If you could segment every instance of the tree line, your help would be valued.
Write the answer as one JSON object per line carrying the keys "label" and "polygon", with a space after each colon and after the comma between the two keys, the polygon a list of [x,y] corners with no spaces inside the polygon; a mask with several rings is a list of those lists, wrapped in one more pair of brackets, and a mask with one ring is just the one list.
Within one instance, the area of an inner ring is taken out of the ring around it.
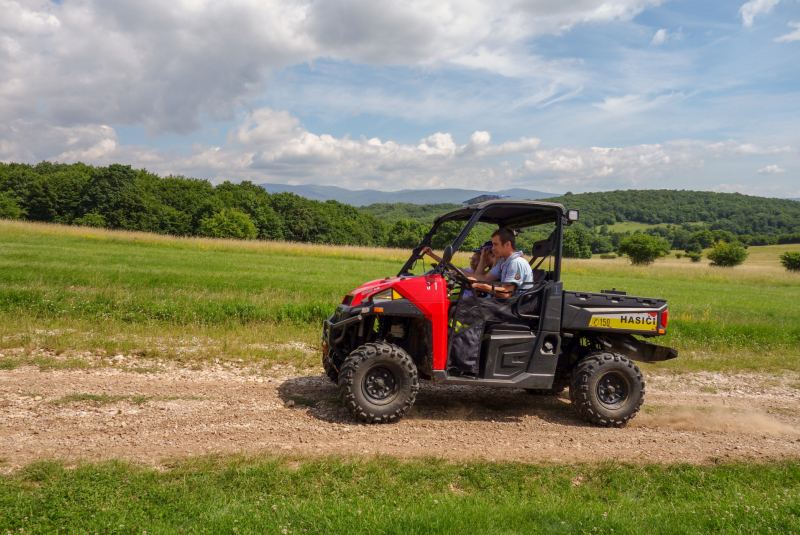
{"label": "tree line", "polygon": [[309,200],[290,193],[269,194],[264,189],[249,182],[237,183],[225,182],[215,186],[207,181],[178,176],[160,177],[145,170],[136,170],[124,165],[114,164],[104,167],[94,167],[82,164],[63,164],[44,162],[34,165],[0,162],[0,217],[37,221],[152,232],[184,236],[251,238],[346,245],[385,246],[387,225],[374,216],[347,205],[333,201],[322,202]]}
{"label": "tree line", "polygon": [[[627,190],[619,191],[573,194],[569,192],[562,196],[541,200],[559,203],[568,208],[580,209],[580,223],[590,229],[597,229],[623,222],[636,222],[652,225],[670,224],[686,230],[703,228],[726,231],[738,236],[757,236],[776,237],[781,234],[800,233],[800,202],[793,200],[749,196],[736,193],[722,193],[678,190]],[[401,219],[413,219],[429,223],[438,216],[459,206],[458,204],[418,205],[403,203],[389,204],[373,204],[359,209],[392,222]]]}
{"label": "tree line", "polygon": [[[334,201],[318,202],[289,193],[270,194],[251,182],[217,184],[182,176],[162,176],[115,163],[106,167],[42,162],[35,165],[0,162],[0,217],[190,236],[283,240],[316,243],[410,248],[418,244],[431,225],[434,218],[461,205],[456,204],[416,205],[404,203],[372,205],[358,208]],[[721,193],[655,190],[576,194],[547,199],[581,211],[581,221],[567,229],[564,240],[564,256],[579,257],[616,252],[621,242],[629,236],[642,233],[661,238],[670,250],[699,251],[717,242],[738,242],[745,246],[800,242],[800,202]],[[538,227],[518,236],[519,248],[529,253],[533,243],[550,235],[550,227]],[[466,251],[489,239],[493,227],[479,224],[461,247]],[[451,242],[463,224],[449,223],[436,235],[433,246],[438,249]],[[628,221],[665,225],[630,232],[615,231],[613,223]]]}

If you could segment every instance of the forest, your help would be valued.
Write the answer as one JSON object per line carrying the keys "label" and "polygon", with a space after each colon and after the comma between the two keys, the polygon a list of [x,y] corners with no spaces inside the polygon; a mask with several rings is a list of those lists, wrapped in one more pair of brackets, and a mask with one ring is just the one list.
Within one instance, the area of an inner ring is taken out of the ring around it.
{"label": "forest", "polygon": [[[251,239],[280,240],[315,243],[410,248],[419,243],[436,216],[461,206],[457,204],[416,205],[407,203],[379,204],[358,208],[334,201],[318,202],[289,193],[270,194],[252,182],[212,184],[208,181],[179,176],[162,176],[115,163],[106,167],[42,162],[38,164],[0,163],[0,218],[15,219],[152,232],[175,235]],[[672,250],[686,250],[708,247],[716,241],[737,241],[747,246],[800,242],[800,202],[735,194],[664,190],[632,190],[564,195],[546,200],[581,210],[581,220],[565,233],[564,254],[573,258],[613,252],[623,238],[639,231],[662,237]],[[492,228],[480,225],[461,248],[471,249],[490,237]],[[519,235],[519,247],[526,250],[550,231],[544,228]],[[440,249],[459,232],[459,224],[450,224],[437,235],[433,245]],[[652,225],[633,231],[615,231],[615,223],[634,222]]]}

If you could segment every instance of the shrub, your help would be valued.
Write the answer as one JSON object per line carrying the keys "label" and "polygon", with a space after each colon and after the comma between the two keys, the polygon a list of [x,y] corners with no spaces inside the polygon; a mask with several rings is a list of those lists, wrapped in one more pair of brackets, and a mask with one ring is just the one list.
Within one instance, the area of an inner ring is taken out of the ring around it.
{"label": "shrub", "polygon": [[105,228],[107,225],[106,219],[103,215],[95,213],[87,213],[82,217],[74,220],[74,224],[82,226],[86,226],[100,228]]}
{"label": "shrub", "polygon": [[690,241],[687,245],[685,251],[687,253],[698,253],[696,254],[702,253],[702,247],[700,243],[696,241]]}
{"label": "shrub", "polygon": [[731,243],[727,243],[723,241],[719,241],[715,245],[712,251],[708,252],[706,256],[711,260],[711,265],[721,267],[733,267],[742,264],[748,255],[744,248],[737,242]]}
{"label": "shrub", "polygon": [[688,258],[693,262],[699,262],[702,258],[703,255],[700,253],[693,252],[689,252],[684,255]]}
{"label": "shrub", "polygon": [[600,254],[600,258],[603,259],[613,259],[617,258],[617,255],[613,254],[603,253],[604,254]]}
{"label": "shrub", "polygon": [[783,253],[780,257],[781,264],[788,270],[793,271],[800,271],[800,251],[795,251],[793,252],[787,252]]}
{"label": "shrub", "polygon": [[592,258],[592,252],[590,242],[591,236],[580,225],[575,225],[565,230],[562,248],[562,255],[566,258],[582,258],[587,259]]}
{"label": "shrub", "polygon": [[647,265],[651,263],[656,259],[665,256],[670,253],[669,244],[662,238],[652,236],[645,234],[636,234],[621,241],[618,249],[618,253],[627,255],[633,265]]}
{"label": "shrub", "polygon": [[248,214],[235,209],[226,208],[201,221],[199,229],[199,234],[209,237],[222,238],[253,239],[257,236],[258,231]]}
{"label": "shrub", "polygon": [[683,256],[683,254],[681,253],[676,253],[675,256],[677,259],[681,259]]}

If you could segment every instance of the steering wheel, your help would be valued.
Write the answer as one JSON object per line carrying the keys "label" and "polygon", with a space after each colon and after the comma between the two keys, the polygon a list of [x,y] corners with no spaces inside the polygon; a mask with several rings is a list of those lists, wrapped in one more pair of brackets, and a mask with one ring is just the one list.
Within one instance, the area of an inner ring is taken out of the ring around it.
{"label": "steering wheel", "polygon": [[462,270],[450,262],[446,262],[446,268],[454,274],[460,283],[466,286],[471,286],[473,282],[469,278]]}

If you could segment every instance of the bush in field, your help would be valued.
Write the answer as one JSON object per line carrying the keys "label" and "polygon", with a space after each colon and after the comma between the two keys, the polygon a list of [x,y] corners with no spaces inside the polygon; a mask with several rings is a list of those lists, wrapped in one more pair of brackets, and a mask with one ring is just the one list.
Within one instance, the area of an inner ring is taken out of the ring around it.
{"label": "bush in field", "polygon": [[723,239],[715,237],[713,232],[706,229],[695,232],[690,239],[690,243],[694,242],[699,244],[703,248],[707,248],[711,247],[714,243],[714,239]]}
{"label": "bush in field", "polygon": [[688,252],[684,255],[688,258],[693,262],[699,262],[702,258],[703,255],[700,253],[692,252]]}
{"label": "bush in field", "polygon": [[683,257],[683,253],[675,253],[675,256],[677,259],[681,259]]}
{"label": "bush in field", "polygon": [[613,254],[602,253],[604,254],[600,254],[600,258],[603,259],[613,259],[617,258],[617,255]]}
{"label": "bush in field", "polygon": [[696,241],[690,241],[687,245],[685,249],[686,254],[687,253],[693,253],[698,254],[702,253],[702,247],[700,243]]}
{"label": "bush in field", "polygon": [[201,221],[199,229],[199,234],[209,237],[222,238],[252,239],[256,238],[258,234],[258,230],[248,214],[235,209],[230,209],[226,208]]}
{"label": "bush in field", "polygon": [[787,252],[783,253],[780,257],[781,264],[788,270],[793,271],[800,271],[800,251],[795,251],[793,252]]}
{"label": "bush in field", "polygon": [[14,199],[0,192],[0,219],[19,219],[23,214],[22,210]]}
{"label": "bush in field", "polygon": [[648,265],[657,259],[667,255],[670,251],[670,245],[662,238],[657,237],[644,234],[636,234],[621,241],[618,249],[618,253],[627,255],[633,265]]}
{"label": "bush in field", "polygon": [[107,223],[105,217],[100,214],[94,213],[86,213],[83,217],[75,219],[74,222],[75,225],[84,226],[94,227],[99,228],[103,228],[107,227]]}
{"label": "bush in field", "polygon": [[747,251],[737,242],[731,243],[727,243],[723,241],[718,241],[712,250],[705,255],[711,260],[711,265],[721,267],[733,267],[742,264],[748,255]]}
{"label": "bush in field", "polygon": [[591,235],[580,225],[576,224],[571,227],[566,229],[564,234],[562,250],[562,255],[567,258],[581,258],[588,259],[592,257],[591,242]]}

